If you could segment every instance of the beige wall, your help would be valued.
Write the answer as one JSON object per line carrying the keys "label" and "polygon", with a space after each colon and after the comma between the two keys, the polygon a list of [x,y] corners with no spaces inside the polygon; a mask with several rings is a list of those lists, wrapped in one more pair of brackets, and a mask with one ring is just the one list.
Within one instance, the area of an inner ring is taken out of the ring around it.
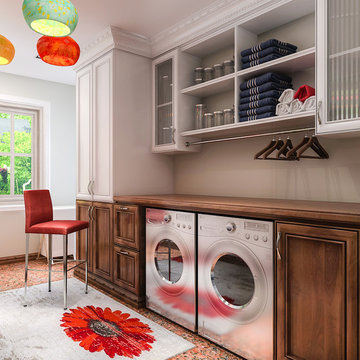
{"label": "beige wall", "polygon": [[[203,145],[201,152],[196,154],[176,156],[175,163],[175,187],[176,193],[268,198],[332,201],[360,202],[360,138],[339,140],[329,139],[321,139],[321,143],[329,153],[331,159],[325,160],[303,159],[299,161],[290,162],[286,161],[271,161],[253,160],[253,155],[267,145],[271,138],[264,138],[260,139],[250,139],[225,143]],[[301,140],[301,136],[297,135],[290,138]]]}

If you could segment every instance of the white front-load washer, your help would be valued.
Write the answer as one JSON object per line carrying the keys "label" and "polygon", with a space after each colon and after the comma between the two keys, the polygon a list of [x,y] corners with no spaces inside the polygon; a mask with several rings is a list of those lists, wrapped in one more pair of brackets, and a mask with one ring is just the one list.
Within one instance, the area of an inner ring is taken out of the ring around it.
{"label": "white front-load washer", "polygon": [[248,360],[273,360],[273,222],[198,214],[198,333]]}
{"label": "white front-load washer", "polygon": [[195,214],[191,213],[149,208],[146,211],[146,307],[193,331],[196,331],[196,290],[195,286],[196,282],[195,259],[196,244],[195,239]]}

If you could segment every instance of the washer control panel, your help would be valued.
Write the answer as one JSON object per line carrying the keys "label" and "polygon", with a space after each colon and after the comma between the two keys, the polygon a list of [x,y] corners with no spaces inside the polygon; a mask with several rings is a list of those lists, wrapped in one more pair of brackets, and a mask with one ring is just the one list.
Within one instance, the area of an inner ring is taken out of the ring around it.
{"label": "washer control panel", "polygon": [[267,221],[236,218],[199,214],[199,235],[210,236],[222,236],[226,238],[230,237],[267,248],[272,248],[273,240],[273,222]]}
{"label": "washer control panel", "polygon": [[158,209],[154,209],[146,208],[146,222],[147,226],[150,225],[164,225],[184,232],[195,233],[195,213],[190,213],[180,212],[168,210]]}

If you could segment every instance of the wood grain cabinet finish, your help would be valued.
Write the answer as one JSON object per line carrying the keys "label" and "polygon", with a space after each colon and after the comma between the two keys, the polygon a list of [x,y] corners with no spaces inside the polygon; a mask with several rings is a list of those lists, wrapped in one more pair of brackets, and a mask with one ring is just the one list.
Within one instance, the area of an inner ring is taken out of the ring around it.
{"label": "wood grain cabinet finish", "polygon": [[92,246],[93,252],[92,256],[93,266],[93,272],[105,279],[112,280],[112,265],[113,231],[112,227],[113,221],[113,204],[94,202],[92,214],[93,219],[92,224]]}
{"label": "wood grain cabinet finish", "polygon": [[136,250],[140,250],[140,220],[139,215],[140,211],[138,206],[123,204],[125,205],[114,205],[114,243],[120,246],[125,246]]}
{"label": "wood grain cabinet finish", "polygon": [[140,295],[140,256],[139,252],[130,250],[126,248],[115,246],[114,249],[114,283],[122,288],[127,290],[137,295]]}
{"label": "wood grain cabinet finish", "polygon": [[[84,201],[76,201],[76,219],[83,221],[90,221],[90,214],[91,210],[92,202]],[[86,231],[81,231],[76,233],[76,250],[77,258],[81,260],[85,259],[85,253]],[[92,238],[92,231],[91,220],[90,222],[88,232],[89,242],[88,255],[89,253],[88,260],[88,271],[92,273],[93,269],[92,255],[93,247],[91,246]],[[84,270],[86,266],[82,265],[78,267]]]}
{"label": "wood grain cabinet finish", "polygon": [[278,234],[277,251],[277,360],[354,360],[358,359],[357,345],[358,297],[357,291],[358,279],[357,259],[358,255],[358,232],[347,230],[282,223],[277,223],[277,230]]}

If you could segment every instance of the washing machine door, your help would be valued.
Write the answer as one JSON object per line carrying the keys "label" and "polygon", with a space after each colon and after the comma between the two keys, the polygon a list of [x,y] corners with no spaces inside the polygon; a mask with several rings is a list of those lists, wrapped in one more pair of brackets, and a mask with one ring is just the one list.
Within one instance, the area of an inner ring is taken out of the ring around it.
{"label": "washing machine door", "polygon": [[195,244],[195,239],[194,235],[167,228],[154,234],[151,241],[147,241],[146,258],[146,291],[147,307],[194,331],[196,322],[195,285],[195,262],[194,258]]}

